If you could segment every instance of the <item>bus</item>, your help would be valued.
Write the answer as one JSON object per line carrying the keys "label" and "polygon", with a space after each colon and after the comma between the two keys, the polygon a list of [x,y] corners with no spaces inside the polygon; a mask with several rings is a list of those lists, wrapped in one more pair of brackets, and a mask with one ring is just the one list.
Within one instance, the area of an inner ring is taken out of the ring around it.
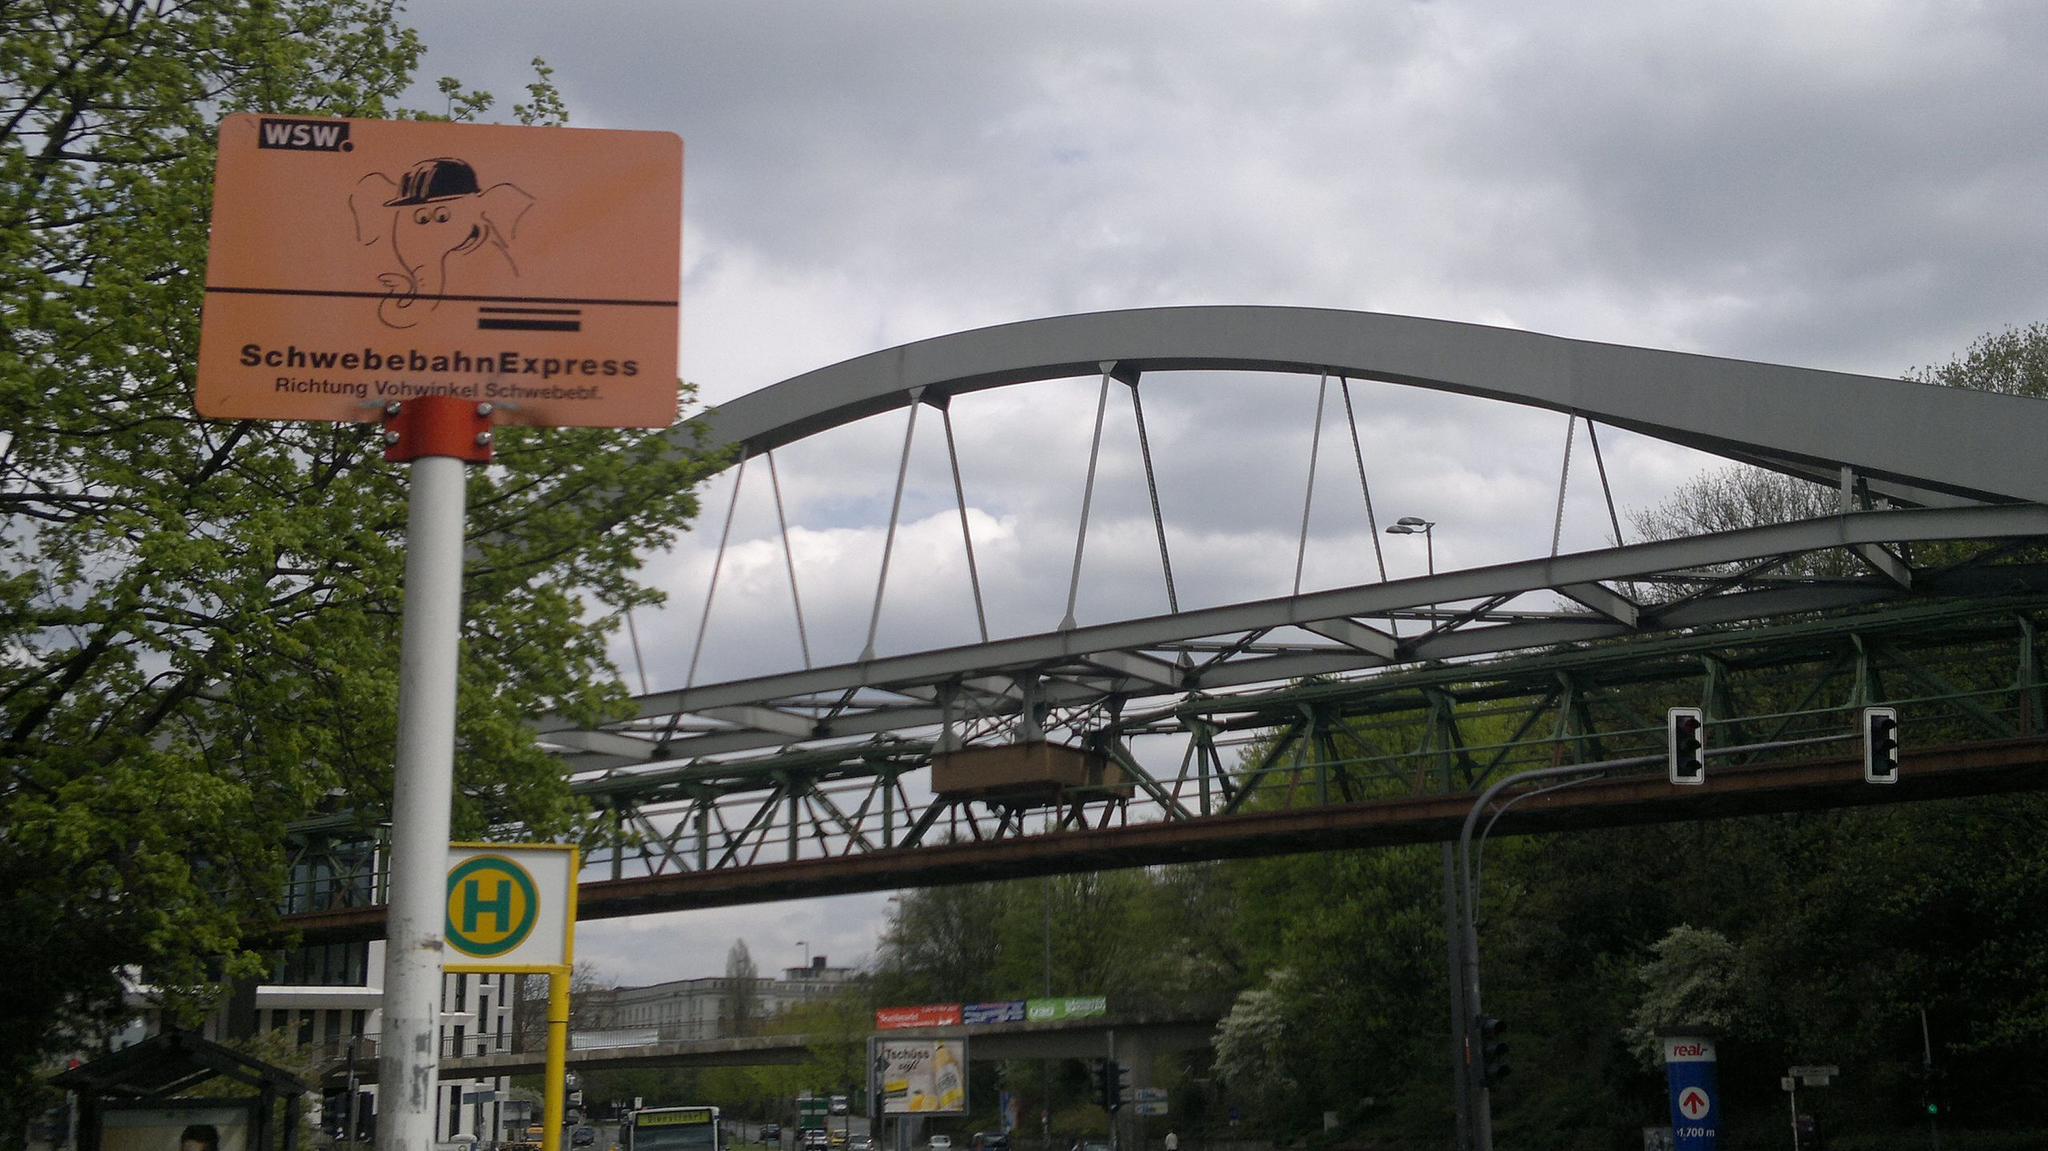
{"label": "bus", "polygon": [[629,1112],[622,1127],[623,1151],[727,1151],[718,1107],[710,1106],[643,1107]]}

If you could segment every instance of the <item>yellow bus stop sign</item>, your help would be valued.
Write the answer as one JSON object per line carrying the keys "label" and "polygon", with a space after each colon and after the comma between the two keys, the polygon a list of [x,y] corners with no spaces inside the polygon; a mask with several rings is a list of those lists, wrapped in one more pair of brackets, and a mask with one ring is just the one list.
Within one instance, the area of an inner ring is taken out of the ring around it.
{"label": "yellow bus stop sign", "polygon": [[453,845],[450,852],[444,933],[448,951],[443,967],[450,971],[509,971],[546,969],[568,965],[574,913],[575,848],[558,845],[475,845]]}

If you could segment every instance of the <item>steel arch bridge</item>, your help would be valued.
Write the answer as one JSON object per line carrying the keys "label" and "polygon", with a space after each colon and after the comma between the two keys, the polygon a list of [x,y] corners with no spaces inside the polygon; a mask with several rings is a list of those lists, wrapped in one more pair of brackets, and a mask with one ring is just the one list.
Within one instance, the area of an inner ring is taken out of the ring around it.
{"label": "steel arch bridge", "polygon": [[[1916,795],[2043,785],[2035,627],[2048,604],[2048,573],[2031,561],[2048,530],[2047,403],[2035,399],[1397,316],[1295,308],[1209,307],[1106,312],[1016,323],[907,344],[800,375],[725,404],[703,421],[709,442],[736,445],[736,472],[764,460],[781,510],[775,451],[874,417],[901,416],[903,447],[865,647],[853,660],[798,669],[696,684],[640,694],[631,717],[593,730],[545,716],[535,724],[591,813],[584,837],[602,881],[582,897],[591,916],[1114,864],[1445,837],[1473,790],[1508,770],[1661,746],[1664,706],[1700,702],[1727,734],[1844,731],[1849,707],[1912,700],[1915,746],[1953,745],[1910,761],[1944,782]],[[1367,383],[1447,393],[1566,416],[1565,469],[1579,424],[1607,487],[1596,428],[1617,430],[1826,484],[1839,493],[1829,514],[1735,530],[1558,553],[1424,575],[1301,589],[1318,450],[1341,437],[1328,398],[1341,393],[1370,531],[1377,532],[1349,387]],[[1155,401],[1183,372],[1310,376],[1320,380],[1294,591],[1271,599],[1181,608],[1140,394]],[[1048,630],[989,635],[951,414],[959,397],[1074,377],[1095,382],[1094,427],[1063,619]],[[919,413],[942,420],[980,640],[879,655],[876,639]],[[1111,395],[1129,399],[1148,490],[1168,611],[1082,624],[1074,614]],[[298,910],[375,900],[375,885],[309,825]],[[1870,802],[1842,788],[1839,757],[1809,761],[1805,800],[1767,782],[1723,789],[1719,810],[1771,810],[1806,802]],[[1515,818],[1538,823],[1685,817],[1702,805],[1640,790],[1606,800],[1605,817],[1534,804]],[[786,522],[780,532],[799,629],[803,613]]]}

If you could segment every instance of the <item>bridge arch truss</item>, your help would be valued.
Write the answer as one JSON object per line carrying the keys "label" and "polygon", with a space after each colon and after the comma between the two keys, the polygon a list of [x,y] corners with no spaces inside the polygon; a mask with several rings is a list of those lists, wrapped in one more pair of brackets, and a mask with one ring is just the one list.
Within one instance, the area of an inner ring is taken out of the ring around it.
{"label": "bridge arch truss", "polygon": [[[629,718],[594,729],[547,717],[536,726],[592,812],[585,834],[613,880],[708,875],[737,869],[1215,819],[1263,811],[1466,791],[1534,761],[1581,761],[1660,741],[1662,705],[1700,702],[1731,731],[1843,728],[1842,708],[1918,693],[1962,741],[2032,740],[2041,726],[2033,632],[2048,586],[2029,549],[2048,534],[2048,475],[2035,460],[2048,435],[2048,402],[1895,380],[1581,341],[1470,324],[1310,308],[1214,307],[1107,312],[1010,324],[903,345],[797,376],[722,405],[702,422],[709,442],[735,445],[739,466],[823,432],[894,412],[906,419],[905,460],[920,411],[944,420],[957,397],[1060,378],[1098,381],[1096,446],[1108,397],[1127,390],[1143,436],[1142,401],[1181,372],[1247,372],[1318,376],[1323,392],[1367,380],[1530,407],[1633,433],[1827,484],[1841,493],[1834,515],[1520,560],[1100,622],[1064,620],[1055,628],[927,650],[877,655],[872,631],[860,658],[735,679],[641,693]],[[934,758],[1043,742],[1074,752],[1091,773],[1049,792],[936,791],[926,773]],[[1818,686],[1786,714],[1749,714],[1730,686],[1767,668],[1797,668]],[[1997,682],[1959,671],[1940,628],[1996,651]],[[1472,708],[1494,706],[1511,739],[1471,736]],[[1018,856],[998,872],[1051,870]],[[1087,533],[1085,495],[1074,569]]]}

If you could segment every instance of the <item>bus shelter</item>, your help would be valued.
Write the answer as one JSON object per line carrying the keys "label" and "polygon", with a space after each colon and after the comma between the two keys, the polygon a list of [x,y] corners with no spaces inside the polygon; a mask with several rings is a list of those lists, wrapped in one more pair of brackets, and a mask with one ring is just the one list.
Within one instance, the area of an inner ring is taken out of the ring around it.
{"label": "bus shelter", "polygon": [[[313,1088],[294,1074],[189,1032],[167,1032],[55,1075],[51,1084],[75,1094],[79,1101],[78,1151],[297,1151],[301,1098]],[[223,1080],[240,1086],[240,1091],[220,1084]]]}

